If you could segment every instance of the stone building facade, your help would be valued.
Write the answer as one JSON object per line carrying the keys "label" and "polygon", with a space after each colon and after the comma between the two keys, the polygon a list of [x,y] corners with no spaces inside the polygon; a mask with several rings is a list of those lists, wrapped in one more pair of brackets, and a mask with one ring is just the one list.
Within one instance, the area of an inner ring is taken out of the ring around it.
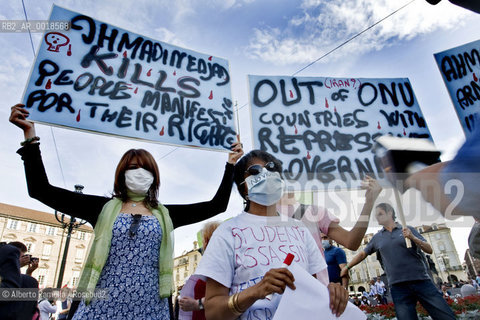
{"label": "stone building facade", "polygon": [[[38,211],[2,203],[0,203],[0,242],[7,242],[18,241],[24,243],[27,247],[28,251],[27,253],[39,258],[39,267],[33,272],[32,276],[39,280],[39,288],[52,287],[56,287],[58,280],[61,262],[65,248],[65,244],[67,236],[66,230],[62,229],[60,224],[56,219],[53,213]],[[80,278],[80,274],[88,252],[90,241],[93,237],[93,230],[91,226],[87,224],[75,229],[71,236],[62,284],[62,286],[67,285],[72,288],[76,287]],[[25,272],[25,266],[21,272]]]}
{"label": "stone building facade", "polygon": [[197,241],[193,241],[193,249],[187,252],[185,251],[179,256],[174,258],[174,266],[173,270],[174,282],[176,290],[175,295],[176,295],[180,287],[184,285],[185,282],[191,274],[193,274],[196,268],[200,261],[202,255],[199,250]]}

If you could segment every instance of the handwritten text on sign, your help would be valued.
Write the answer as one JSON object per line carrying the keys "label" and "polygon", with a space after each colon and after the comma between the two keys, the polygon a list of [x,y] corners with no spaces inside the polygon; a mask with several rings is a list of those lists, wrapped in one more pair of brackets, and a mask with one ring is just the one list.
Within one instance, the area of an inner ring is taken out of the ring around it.
{"label": "handwritten text on sign", "polygon": [[434,55],[446,86],[448,90],[458,116],[463,129],[467,138],[474,129],[475,122],[480,123],[480,62],[480,40],[478,40]]}
{"label": "handwritten text on sign", "polygon": [[[255,148],[261,149],[271,153],[283,162],[283,176],[291,183],[301,183],[296,189],[323,188],[333,181],[343,181],[347,187],[357,186],[366,173],[377,178],[383,178],[381,165],[372,151],[375,139],[381,135],[390,134],[401,137],[430,138],[430,134],[408,79],[367,79],[311,77],[298,78],[294,77],[285,77],[249,76],[250,103],[252,111],[252,123]],[[306,182],[312,185],[306,187]]]}
{"label": "handwritten text on sign", "polygon": [[44,36],[24,96],[24,102],[30,113],[30,120],[98,132],[172,144],[221,149],[229,148],[235,137],[228,64],[226,60],[202,54],[150,39],[98,21],[86,16],[54,6],[50,17],[50,21],[68,21],[71,25],[71,30],[60,32],[47,32]]}

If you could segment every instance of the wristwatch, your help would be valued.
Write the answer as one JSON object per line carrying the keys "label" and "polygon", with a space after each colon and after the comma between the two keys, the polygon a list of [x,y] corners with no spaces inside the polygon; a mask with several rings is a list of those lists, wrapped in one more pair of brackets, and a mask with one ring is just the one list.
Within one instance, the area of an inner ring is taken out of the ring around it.
{"label": "wristwatch", "polygon": [[199,309],[202,310],[204,309],[204,306],[202,302],[202,299],[198,299],[198,301]]}

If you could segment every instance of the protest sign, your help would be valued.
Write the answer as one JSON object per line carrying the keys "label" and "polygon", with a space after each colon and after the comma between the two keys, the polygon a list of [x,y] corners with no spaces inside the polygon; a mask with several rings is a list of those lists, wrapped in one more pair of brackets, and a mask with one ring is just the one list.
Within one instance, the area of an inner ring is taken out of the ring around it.
{"label": "protest sign", "polygon": [[254,147],[271,153],[283,162],[283,176],[294,190],[329,189],[334,184],[342,188],[357,188],[366,173],[377,179],[383,178],[382,166],[372,150],[376,138],[386,134],[402,137],[430,138],[430,134],[408,78],[390,79],[343,78],[310,77],[251,76],[249,78],[249,87]]}
{"label": "protest sign", "polygon": [[48,124],[107,134],[177,145],[200,147],[226,151],[235,140],[235,134],[228,62],[223,59],[181,48],[145,37],[93,19],[87,16],[58,7],[53,5],[49,26],[43,38],[22,100],[30,112],[30,120]]}
{"label": "protest sign", "polygon": [[480,123],[479,115],[480,111],[480,40],[473,42],[438,53],[434,54],[438,66],[453,103],[456,112],[467,139],[473,131],[476,122]]}

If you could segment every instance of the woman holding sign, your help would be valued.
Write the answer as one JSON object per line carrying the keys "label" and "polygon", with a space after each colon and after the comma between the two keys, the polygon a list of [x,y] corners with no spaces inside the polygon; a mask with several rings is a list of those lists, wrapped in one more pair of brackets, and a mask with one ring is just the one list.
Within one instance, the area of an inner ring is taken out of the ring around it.
{"label": "woman holding sign", "polygon": [[[294,262],[313,275],[328,267],[311,234],[302,222],[279,215],[275,206],[282,196],[285,184],[280,175],[281,163],[269,153],[258,150],[254,150],[241,159],[235,167],[234,180],[242,197],[248,202],[244,212],[220,225],[214,233],[198,267],[196,273],[207,277],[205,308],[206,318],[211,320],[244,319],[272,319],[280,300],[279,294],[283,293],[286,287],[295,289],[293,274],[286,268],[281,268],[282,262],[289,253],[295,255]],[[329,288],[331,312],[337,315],[342,314],[347,304],[348,294],[340,284],[324,283]]]}
{"label": "woman holding sign", "polygon": [[[226,209],[230,195],[233,178],[234,164],[244,154],[240,142],[233,143],[222,181],[216,195],[209,201],[185,205],[161,205],[157,198],[160,182],[157,164],[151,154],[142,149],[131,149],[124,154],[116,168],[113,198],[76,193],[50,185],[43,164],[33,122],[27,121],[28,113],[21,103],[12,107],[10,121],[24,131],[25,140],[18,152],[23,157],[29,194],[34,198],[53,208],[89,222],[94,226],[95,237],[82,273],[77,291],[85,295],[78,308],[73,304],[68,318],[79,319],[110,318],[119,317],[123,319],[170,319],[169,306],[173,276],[173,236],[172,232],[174,228],[204,220]],[[97,289],[105,289],[107,296],[90,296]]]}

